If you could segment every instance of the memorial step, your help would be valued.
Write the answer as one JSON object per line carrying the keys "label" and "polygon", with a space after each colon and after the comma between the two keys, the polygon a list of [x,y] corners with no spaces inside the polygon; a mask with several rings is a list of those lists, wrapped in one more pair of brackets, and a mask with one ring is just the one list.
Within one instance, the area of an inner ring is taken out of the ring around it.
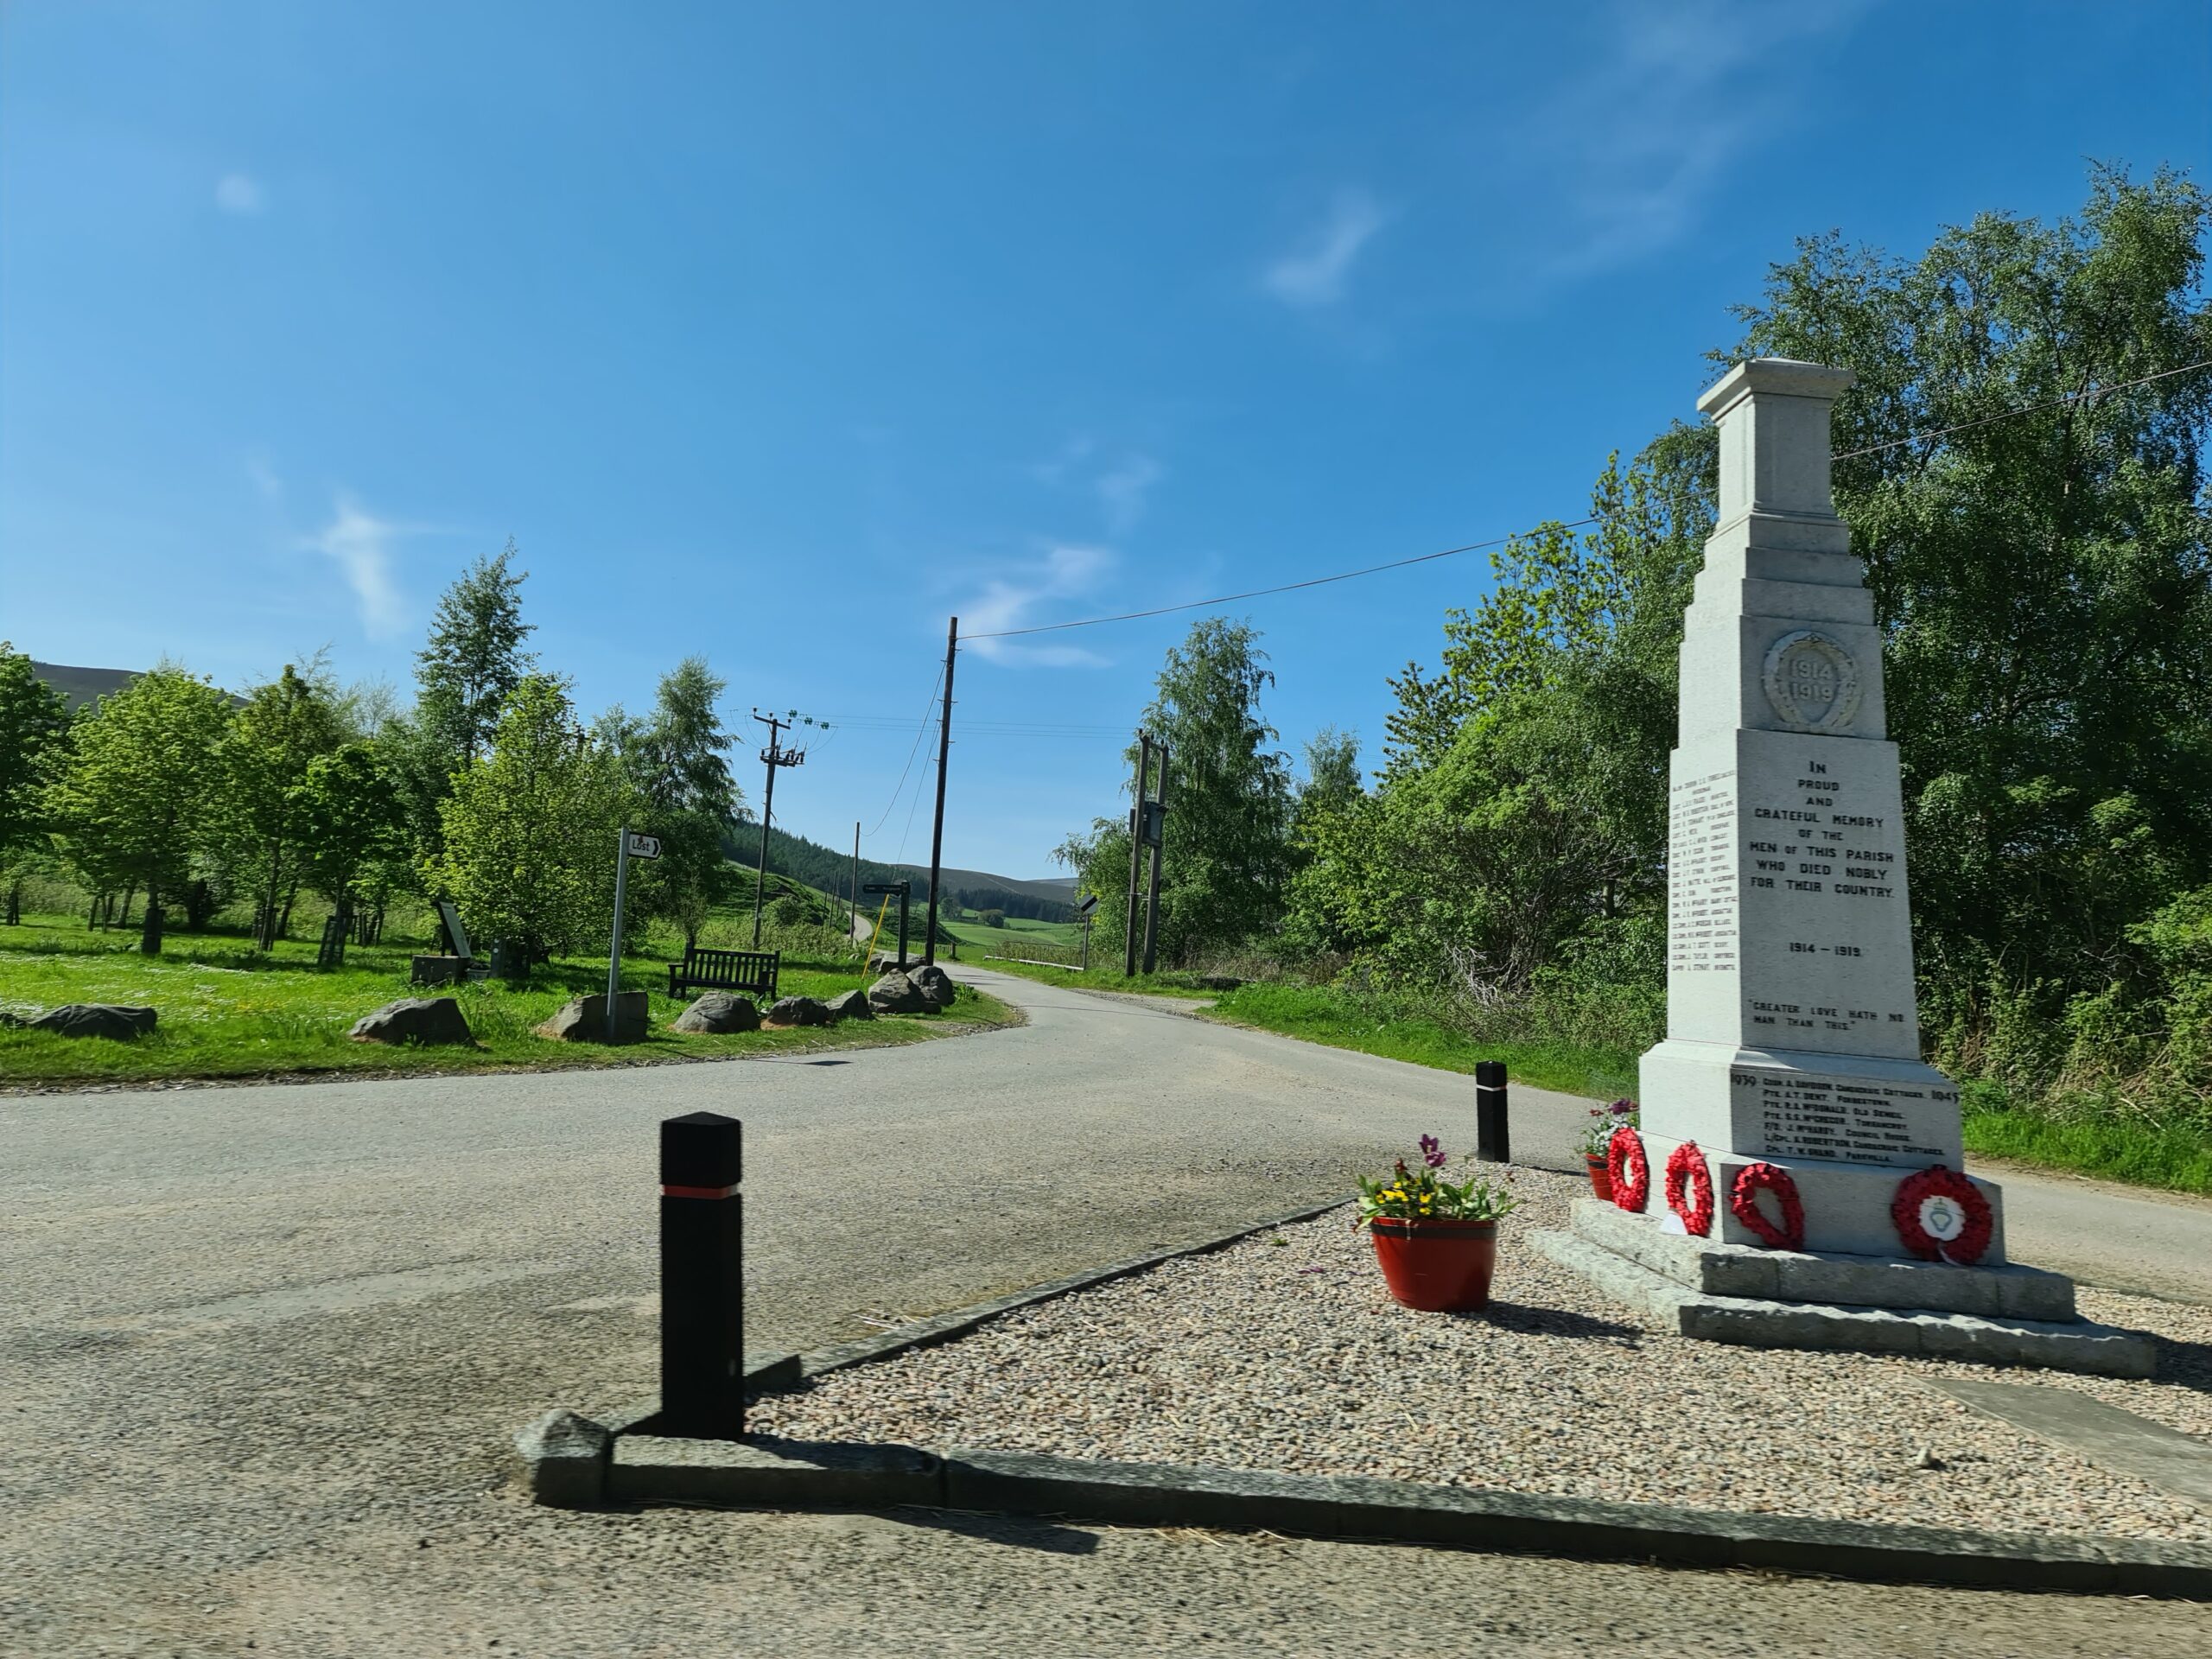
{"label": "memorial step", "polygon": [[1703,1293],[1573,1232],[1541,1230],[1530,1235],[1531,1245],[1547,1258],[1583,1274],[1603,1296],[1645,1312],[1667,1330],[1689,1338],[1760,1347],[1857,1351],[2128,1377],[2149,1377],[2155,1367],[2155,1344],[2143,1333],[2089,1322],[1995,1318],[1931,1310],[1903,1310]]}
{"label": "memorial step", "polygon": [[1575,1201],[1571,1225],[1575,1235],[1690,1288],[1708,1294],[1971,1314],[1986,1317],[2063,1322],[2076,1318],[2074,1281],[2064,1274],[2019,1265],[1965,1267],[1903,1257],[1775,1249],[1669,1233],[1653,1217],[1624,1212],[1611,1203],[1586,1198]]}

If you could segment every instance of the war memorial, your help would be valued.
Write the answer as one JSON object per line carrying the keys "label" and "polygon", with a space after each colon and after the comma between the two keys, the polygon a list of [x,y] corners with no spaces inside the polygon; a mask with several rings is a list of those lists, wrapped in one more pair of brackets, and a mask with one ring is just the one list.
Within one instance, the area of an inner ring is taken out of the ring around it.
{"label": "war memorial", "polygon": [[1699,399],[1719,433],[1719,510],[1680,645],[1679,733],[1670,766],[1667,1037],[1641,1059],[1642,1130],[1619,1130],[1610,1152],[1614,1200],[1579,1202],[1571,1232],[1541,1235],[1539,1246],[1613,1295],[1649,1306],[1688,1336],[1761,1345],[1872,1350],[2140,1376],[2152,1364],[2147,1338],[2076,1319],[2070,1279],[2007,1261],[2000,1187],[1963,1173],[1960,1107],[1953,1083],[1921,1059],[1898,748],[1886,738],[1881,635],[1847,525],[1834,513],[1830,486],[1830,408],[1854,379],[1849,370],[1780,359],[1740,362]]}

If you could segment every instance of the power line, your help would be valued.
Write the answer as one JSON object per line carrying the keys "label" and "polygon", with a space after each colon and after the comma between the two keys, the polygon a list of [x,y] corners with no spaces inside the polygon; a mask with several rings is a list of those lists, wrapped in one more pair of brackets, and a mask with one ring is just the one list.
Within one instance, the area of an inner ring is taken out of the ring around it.
{"label": "power line", "polygon": [[[1053,624],[972,634],[970,639],[1011,638],[1141,620],[1319,587],[1505,545],[1517,536],[1505,535],[1457,547],[1294,582],[1149,609]],[[1832,461],[1847,460],[2096,397],[2212,366],[2212,359],[2030,405],[1970,422],[1920,433],[1832,456]],[[1571,521],[1545,523],[1540,529],[1570,530],[1598,523],[1595,514]]]}
{"label": "power line", "polygon": [[2171,377],[2212,366],[2212,359],[2207,359],[2130,380],[2049,399],[2040,403],[1947,427],[1912,434],[1894,440],[1831,456],[1831,461],[1844,461],[1876,454],[1907,444],[1940,437],[2054,408],[2089,400]]}
{"label": "power line", "polygon": [[895,805],[899,795],[903,790],[905,782],[923,738],[926,734],[938,687],[942,683],[944,670],[941,664],[931,688],[915,739],[893,793],[876,826],[868,833],[872,836],[880,831]]}

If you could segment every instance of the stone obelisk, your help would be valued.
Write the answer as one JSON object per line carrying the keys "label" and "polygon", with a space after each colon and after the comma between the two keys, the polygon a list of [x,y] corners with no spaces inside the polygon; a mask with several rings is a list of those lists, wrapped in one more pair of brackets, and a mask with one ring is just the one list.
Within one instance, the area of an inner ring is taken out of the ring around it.
{"label": "stone obelisk", "polygon": [[[1741,362],[1699,400],[1719,427],[1719,511],[1680,646],[1680,737],[1670,763],[1668,1036],[1642,1060],[1643,1123],[1654,1169],[1684,1140],[1707,1153],[1719,1193],[1745,1161],[1770,1161],[1789,1170],[1804,1200],[1807,1249],[1891,1255],[1899,1249],[1888,1210],[1898,1179],[1917,1167],[1961,1165],[1961,1116],[1953,1083],[1920,1059],[1898,752],[1886,738],[1881,639],[1847,527],[1833,510],[1829,464],[1831,404],[1853,381],[1850,371],[1782,359]],[[1751,1242],[1722,1202],[1715,1236]],[[2001,1221],[1983,1261],[2003,1260]],[[1985,1183],[1984,1192],[2001,1217],[2000,1193]]]}
{"label": "stone obelisk", "polygon": [[[1956,1185],[1961,1159],[1961,1116],[1952,1082],[1921,1059],[1897,747],[1886,738],[1881,639],[1847,526],[1834,513],[1830,486],[1830,409],[1853,382],[1848,370],[1774,359],[1739,363],[1699,400],[1718,423],[1720,451],[1718,523],[1707,545],[1680,652],[1680,734],[1670,765],[1668,1035],[1643,1058],[1641,1148],[1649,1179],[1639,1203],[1631,1178],[1611,1201],[1580,1200],[1569,1231],[1534,1234],[1536,1248],[1689,1337],[1771,1346],[1847,1348],[2145,1376],[2154,1351],[2141,1335],[2079,1320],[2064,1275],[2006,1263],[2000,1192],[1980,1179]],[[1792,1193],[1802,1213],[1802,1237],[1763,1206]],[[1745,1178],[1744,1199],[1758,1225],[1736,1213],[1730,1198],[1747,1166],[1770,1166]],[[1676,1160],[1680,1191],[1670,1204],[1662,1172]],[[1713,1198],[1708,1215],[1695,1178],[1701,1166]]]}

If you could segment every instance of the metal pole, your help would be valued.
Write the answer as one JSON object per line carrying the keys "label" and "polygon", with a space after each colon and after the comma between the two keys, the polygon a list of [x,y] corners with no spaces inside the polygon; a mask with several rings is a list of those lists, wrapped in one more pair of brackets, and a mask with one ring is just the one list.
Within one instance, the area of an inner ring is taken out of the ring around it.
{"label": "metal pole", "polygon": [[1143,806],[1150,767],[1151,741],[1147,734],[1141,732],[1134,803],[1131,811],[1131,855],[1125,914],[1124,976],[1133,976],[1136,970],[1137,951],[1136,920],[1140,885],[1140,861],[1141,856]]}
{"label": "metal pole", "polygon": [[860,868],[861,823],[855,821],[852,874],[849,889],[850,915],[849,920],[849,932],[855,931],[857,924],[857,899],[860,885],[858,880]]}
{"label": "metal pole", "polygon": [[741,1122],[719,1114],[699,1112],[663,1121],[659,1129],[661,1319],[661,1400],[656,1427],[663,1433],[685,1438],[739,1440],[744,1434],[744,1378]]}
{"label": "metal pole", "polygon": [[1484,1161],[1510,1163],[1506,1067],[1502,1061],[1478,1061],[1476,1067],[1477,1156]]}
{"label": "metal pole", "polygon": [[619,832],[617,872],[614,893],[613,918],[606,999],[605,1040],[611,1044],[617,1040],[617,1014],[622,944],[623,912],[626,890],[627,842],[629,834],[626,823]]}
{"label": "metal pole", "polygon": [[899,903],[899,969],[903,972],[907,965],[908,917],[911,882],[902,883],[898,895]]}
{"label": "metal pole", "polygon": [[934,964],[940,880],[942,842],[949,753],[950,723],[957,640],[957,616],[950,619],[940,726],[940,743],[936,791],[935,818],[932,836],[928,918],[924,951],[924,965]]}
{"label": "metal pole", "polygon": [[1092,926],[1090,919],[1087,917],[1083,920],[1080,941],[1079,970],[1087,972],[1089,951]]}
{"label": "metal pole", "polygon": [[771,727],[771,743],[766,758],[766,782],[762,816],[752,944],[757,949],[760,940],[766,864],[768,849],[774,779],[778,762],[780,722],[771,717],[764,721]]}
{"label": "metal pole", "polygon": [[1169,748],[1164,742],[1159,746],[1159,777],[1156,797],[1162,834],[1161,842],[1151,846],[1147,906],[1144,935],[1143,970],[1147,976],[1155,970],[1155,943],[1164,844],[1164,817],[1169,765]]}

